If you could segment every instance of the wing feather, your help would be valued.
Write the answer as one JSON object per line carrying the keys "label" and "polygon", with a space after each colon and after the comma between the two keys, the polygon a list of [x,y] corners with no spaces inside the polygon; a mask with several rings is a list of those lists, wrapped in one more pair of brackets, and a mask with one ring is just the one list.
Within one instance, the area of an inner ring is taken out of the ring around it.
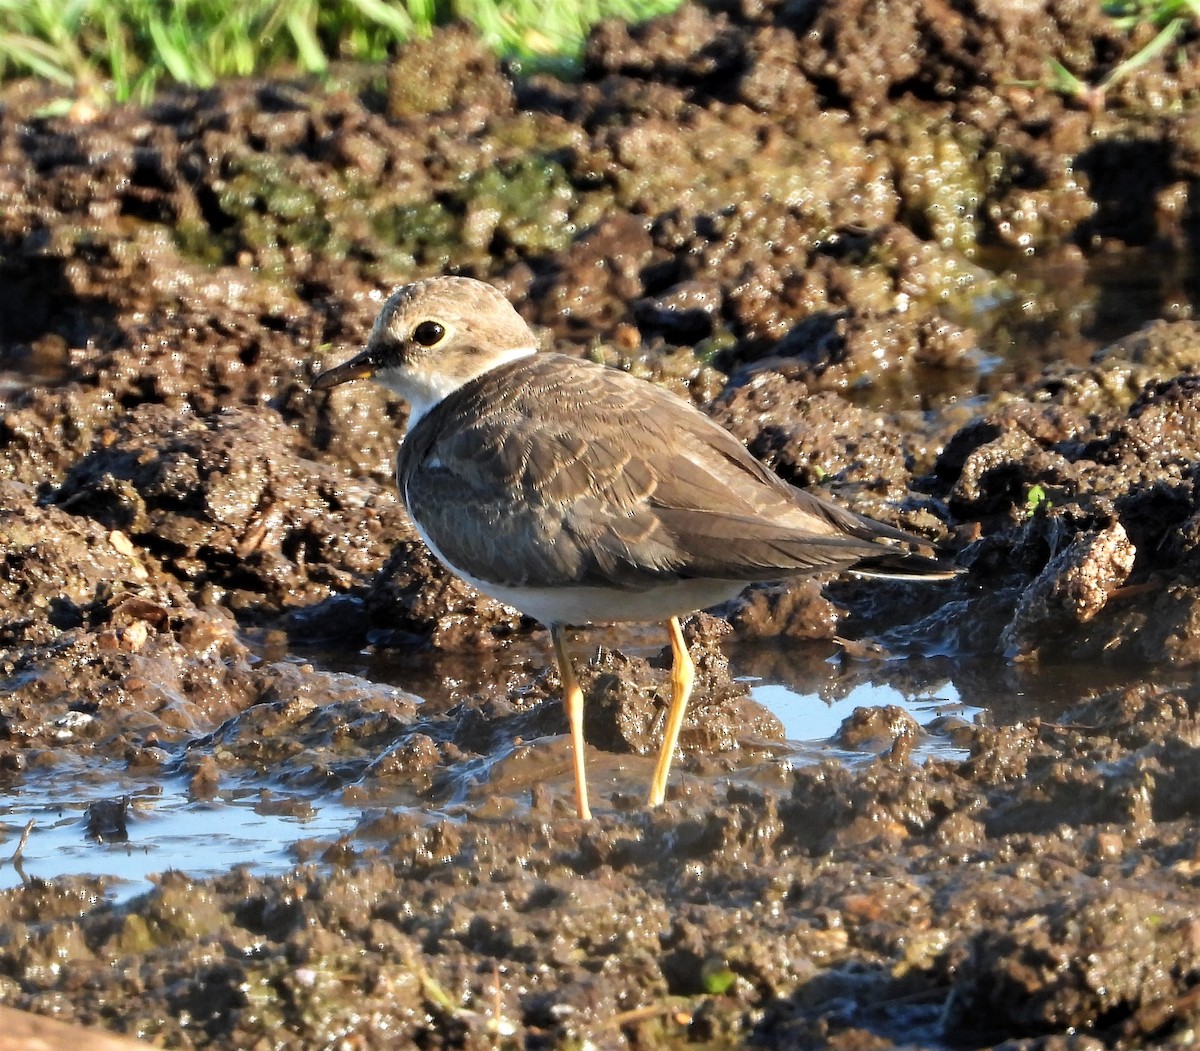
{"label": "wing feather", "polygon": [[556,355],[540,355],[505,364],[460,388],[420,420],[402,445],[398,473],[401,491],[411,514],[445,558],[472,577],[504,586],[619,586],[639,591],[676,576],[752,581],[843,567],[895,551],[879,540],[916,542],[906,534],[839,508],[787,485],[750,455],[735,438],[697,410],[659,388],[613,369]]}

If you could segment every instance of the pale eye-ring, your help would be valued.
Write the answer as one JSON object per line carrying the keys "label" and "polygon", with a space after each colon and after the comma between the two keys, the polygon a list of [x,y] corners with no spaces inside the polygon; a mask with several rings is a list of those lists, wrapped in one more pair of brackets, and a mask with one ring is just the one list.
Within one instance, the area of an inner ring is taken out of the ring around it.
{"label": "pale eye-ring", "polygon": [[436,321],[426,320],[417,325],[413,332],[413,340],[424,347],[431,347],[440,341],[445,335],[445,327]]}

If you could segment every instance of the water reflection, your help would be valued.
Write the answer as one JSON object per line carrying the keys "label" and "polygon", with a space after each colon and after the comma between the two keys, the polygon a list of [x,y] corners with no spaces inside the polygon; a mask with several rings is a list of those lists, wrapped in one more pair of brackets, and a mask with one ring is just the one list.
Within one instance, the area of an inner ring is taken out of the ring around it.
{"label": "water reflection", "polygon": [[[123,899],[148,889],[148,878],[170,869],[205,876],[242,864],[261,874],[286,871],[311,850],[311,842],[327,843],[355,832],[363,810],[334,786],[292,790],[269,769],[238,776],[210,801],[190,798],[187,777],[161,772],[135,775],[119,764],[80,760],[44,770],[30,770],[10,782],[0,800],[0,860],[12,855],[29,820],[35,822],[22,852],[23,871],[11,864],[0,865],[0,888],[59,875],[102,875],[114,879],[113,896]],[[782,768],[834,757],[850,763],[868,761],[881,751],[878,740],[848,745],[838,731],[856,708],[894,706],[908,712],[925,731],[908,755],[910,761],[963,758],[954,728],[973,722],[1007,723],[1058,719],[1065,710],[1105,691],[1142,678],[1138,669],[1085,665],[1051,666],[1009,665],[997,659],[920,658],[867,660],[849,658],[836,646],[819,643],[742,642],[726,647],[734,672],[751,686],[752,696],[781,719],[789,743],[774,753]],[[423,713],[444,712],[463,699],[524,689],[546,670],[548,658],[536,634],[484,659],[391,651],[327,654],[317,662],[332,670],[352,670],[375,682],[389,682],[424,696]],[[379,806],[417,806],[431,819],[469,809],[504,792],[504,778],[488,775],[479,792],[443,811],[446,800],[401,798],[387,777],[362,797]],[[651,628],[588,629],[573,643],[582,660],[598,645],[617,643],[628,654],[655,658],[663,647],[659,631]],[[594,777],[623,788],[631,773],[643,774],[635,757],[603,753],[595,764]],[[119,803],[123,836],[96,836],[96,813]],[[528,787],[514,788],[510,806],[526,806]],[[480,758],[488,768],[506,758],[499,754]]]}
{"label": "water reflection", "polygon": [[[166,781],[131,777],[121,769],[97,763],[90,770],[67,774],[27,774],[18,785],[7,787],[0,804],[0,890],[31,880],[70,875],[105,876],[113,881],[111,895],[118,901],[149,890],[151,877],[173,869],[197,876],[215,875],[244,864],[261,874],[288,872],[296,863],[295,843],[312,838],[334,838],[353,828],[360,813],[331,799],[297,813],[290,807],[283,813],[262,802],[269,792],[227,793],[207,802],[190,800],[185,779]],[[96,808],[116,800],[126,799],[124,839],[95,837],[90,819]],[[7,863],[30,821],[34,822],[19,856],[20,866]]]}

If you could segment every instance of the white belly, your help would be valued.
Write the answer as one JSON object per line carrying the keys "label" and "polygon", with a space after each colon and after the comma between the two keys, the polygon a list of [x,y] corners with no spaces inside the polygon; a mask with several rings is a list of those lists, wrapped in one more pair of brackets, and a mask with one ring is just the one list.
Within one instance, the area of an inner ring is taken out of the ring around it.
{"label": "white belly", "polygon": [[413,521],[417,531],[435,556],[454,573],[476,590],[546,624],[575,625],[646,621],[662,621],[722,603],[736,597],[750,582],[709,579],[679,579],[647,591],[633,591],[614,588],[575,586],[553,587],[508,587],[477,579],[455,567],[444,557],[419,523]]}
{"label": "white belly", "polygon": [[662,621],[722,603],[735,597],[746,587],[746,583],[706,579],[679,580],[648,591],[630,591],[590,587],[533,588],[511,588],[498,586],[462,576],[472,587],[538,620],[544,624],[578,625],[636,621]]}

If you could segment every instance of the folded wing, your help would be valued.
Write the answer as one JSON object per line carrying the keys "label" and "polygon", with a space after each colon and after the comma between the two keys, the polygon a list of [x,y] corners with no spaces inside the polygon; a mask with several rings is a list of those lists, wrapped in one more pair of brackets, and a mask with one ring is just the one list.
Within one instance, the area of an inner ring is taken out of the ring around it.
{"label": "folded wing", "polygon": [[399,486],[411,513],[446,560],[475,578],[508,587],[619,586],[638,591],[679,576],[750,582],[861,565],[871,572],[906,575],[946,574],[945,567],[895,546],[920,543],[903,532],[859,516],[789,486],[753,458],[735,438],[697,410],[659,388],[618,371],[564,357],[545,354],[504,365],[455,392],[421,420],[400,449]]}

